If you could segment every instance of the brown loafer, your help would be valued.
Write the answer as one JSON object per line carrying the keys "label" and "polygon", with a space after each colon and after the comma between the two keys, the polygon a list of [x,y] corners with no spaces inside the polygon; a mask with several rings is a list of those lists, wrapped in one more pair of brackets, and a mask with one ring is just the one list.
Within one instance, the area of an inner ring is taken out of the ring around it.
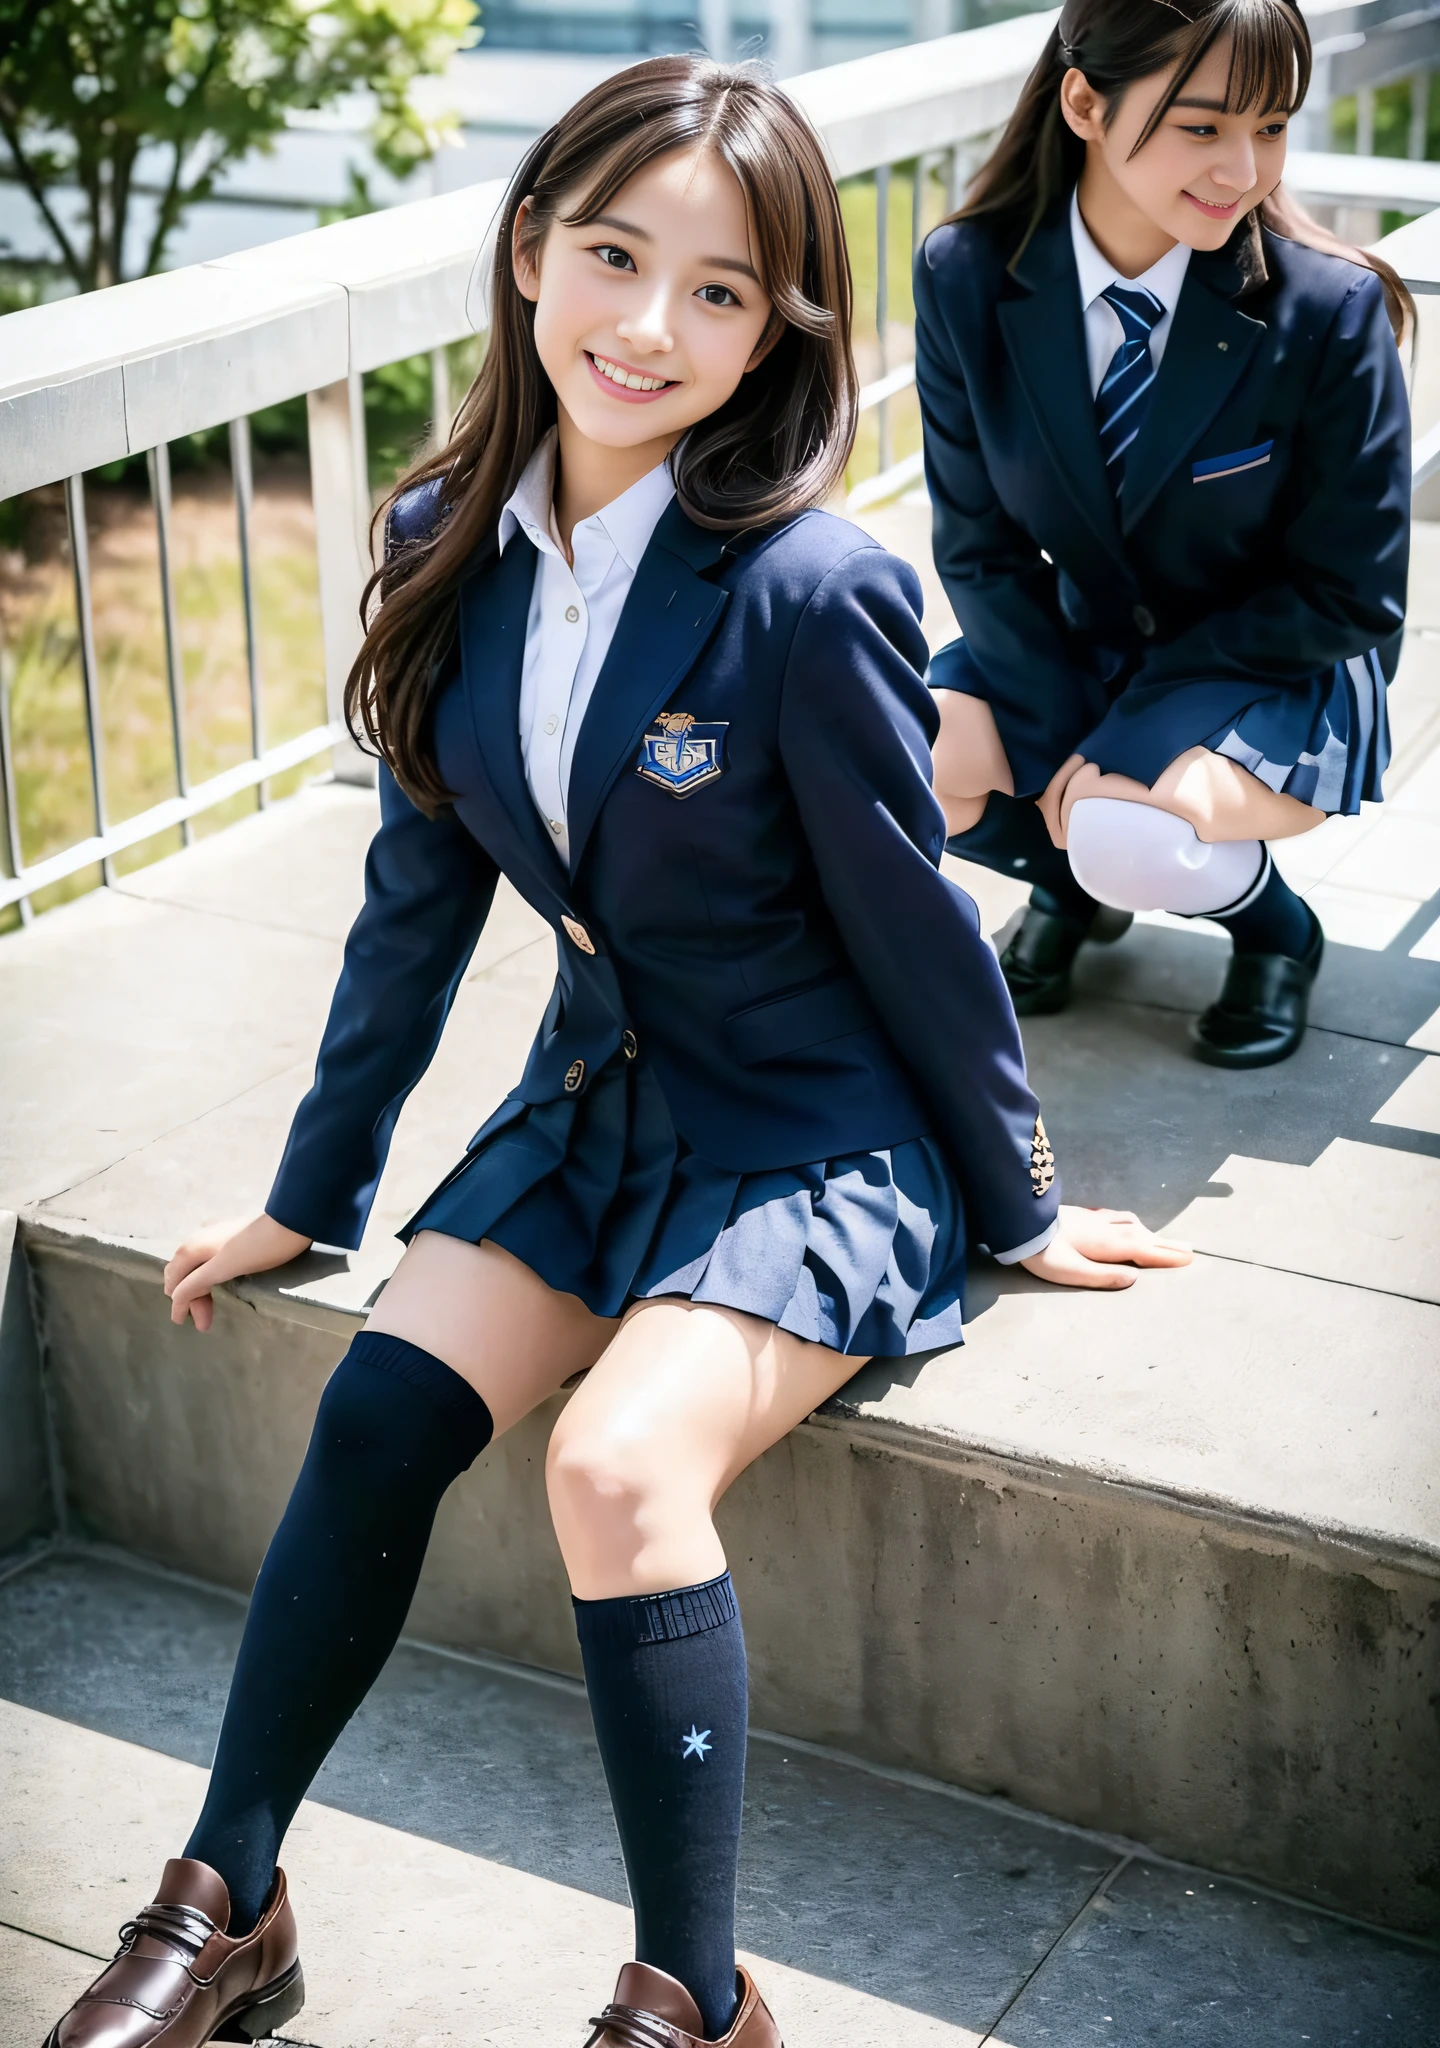
{"label": "brown loafer", "polygon": [[590,2023],[595,2030],[584,2048],[783,2048],[779,2030],[747,1970],[737,1966],[737,2011],[720,2043],[711,2043],[703,2033],[703,2020],[693,1998],[682,1984],[666,1973],[634,1961],[622,1967],[613,2001]]}
{"label": "brown loafer", "polygon": [[259,1923],[249,1934],[234,1940],[225,1935],[231,1905],[224,1881],[208,1864],[180,1857],[167,1862],[155,1901],[119,1930],[121,1946],[113,1960],[49,2033],[44,2048],[199,2048],[212,2041],[255,2041],[268,2036],[301,2009],[305,1993],[284,1872],[278,1871]]}

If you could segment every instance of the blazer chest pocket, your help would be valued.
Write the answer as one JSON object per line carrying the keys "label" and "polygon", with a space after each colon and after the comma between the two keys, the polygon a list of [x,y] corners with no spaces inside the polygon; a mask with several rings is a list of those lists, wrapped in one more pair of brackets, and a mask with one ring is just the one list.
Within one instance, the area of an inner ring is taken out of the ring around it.
{"label": "blazer chest pocket", "polygon": [[723,1025],[727,1044],[738,1065],[749,1066],[877,1026],[878,1018],[860,986],[848,977],[830,980],[771,998],[732,1014]]}
{"label": "blazer chest pocket", "polygon": [[1202,459],[1192,464],[1192,482],[1200,484],[1216,481],[1269,465],[1274,444],[1272,438],[1245,449]]}

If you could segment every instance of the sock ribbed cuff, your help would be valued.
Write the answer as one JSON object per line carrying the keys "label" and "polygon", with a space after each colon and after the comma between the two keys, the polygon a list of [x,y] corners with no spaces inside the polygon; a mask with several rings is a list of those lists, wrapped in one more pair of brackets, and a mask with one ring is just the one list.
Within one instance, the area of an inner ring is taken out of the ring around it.
{"label": "sock ribbed cuff", "polygon": [[464,1453],[463,1462],[457,1460],[457,1470],[467,1469],[488,1445],[494,1434],[493,1419],[486,1403],[469,1382],[434,1355],[398,1336],[365,1330],[355,1337],[346,1358],[386,1373],[424,1392],[457,1427],[457,1453]]}
{"label": "sock ribbed cuff", "polygon": [[571,1599],[581,1646],[623,1649],[693,1637],[726,1625],[738,1618],[739,1609],[729,1571],[714,1579],[691,1587],[651,1595],[600,1600]]}

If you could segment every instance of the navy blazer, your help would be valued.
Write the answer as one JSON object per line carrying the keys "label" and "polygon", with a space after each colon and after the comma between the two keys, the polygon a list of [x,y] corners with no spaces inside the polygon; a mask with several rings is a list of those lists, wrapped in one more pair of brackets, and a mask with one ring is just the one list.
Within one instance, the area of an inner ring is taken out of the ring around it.
{"label": "navy blazer", "polygon": [[1010,270],[1013,243],[985,219],[946,224],[928,236],[916,261],[917,369],[937,566],[1010,752],[1017,796],[1037,793],[1123,691],[1159,699],[1198,680],[1212,684],[1211,726],[1274,687],[1304,681],[1374,647],[1388,681],[1397,663],[1404,612],[1410,512],[1410,424],[1403,372],[1375,273],[1261,230],[1268,282],[1246,293],[1236,254],[1243,225],[1221,251],[1192,253],[1143,426],[1127,454],[1118,506],[1100,453],[1066,196]]}
{"label": "navy blazer", "polygon": [[[433,720],[435,760],[455,803],[431,821],[381,768],[381,826],[368,854],[365,904],[350,935],[311,1091],[298,1109],[267,1210],[278,1222],[329,1244],[358,1244],[401,1105],[428,1064],[502,872],[557,933],[558,978],[513,1101],[534,1104],[579,1091],[625,1046],[652,1061],[680,1137],[711,1162],[738,1173],[809,1163],[934,1133],[960,1180],[972,1240],[1005,1251],[1037,1237],[1054,1217],[1060,1191],[1031,1169],[1037,1117],[1011,1001],[971,899],[938,874],[945,824],[930,787],[930,748],[938,722],[927,687],[916,575],[849,524],[819,511],[741,538],[701,530],[672,502],[643,556],[578,736],[569,790],[570,870],[558,858],[526,787],[517,725],[523,654],[537,553],[522,533],[487,551],[461,589],[457,670],[439,686]],[[690,714],[698,772],[676,788],[662,714]],[[429,499],[399,507],[398,538],[428,514]]]}

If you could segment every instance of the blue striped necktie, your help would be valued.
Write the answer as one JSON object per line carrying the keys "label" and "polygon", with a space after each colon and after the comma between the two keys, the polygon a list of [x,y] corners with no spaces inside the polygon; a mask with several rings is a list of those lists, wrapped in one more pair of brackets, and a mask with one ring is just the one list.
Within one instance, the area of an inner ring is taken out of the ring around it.
{"label": "blue striped necktie", "polygon": [[1150,350],[1150,334],[1167,311],[1158,298],[1146,289],[1111,285],[1101,295],[1116,313],[1125,335],[1105,374],[1096,397],[1097,418],[1102,452],[1114,492],[1118,495],[1123,479],[1125,454],[1143,423],[1156,373]]}

